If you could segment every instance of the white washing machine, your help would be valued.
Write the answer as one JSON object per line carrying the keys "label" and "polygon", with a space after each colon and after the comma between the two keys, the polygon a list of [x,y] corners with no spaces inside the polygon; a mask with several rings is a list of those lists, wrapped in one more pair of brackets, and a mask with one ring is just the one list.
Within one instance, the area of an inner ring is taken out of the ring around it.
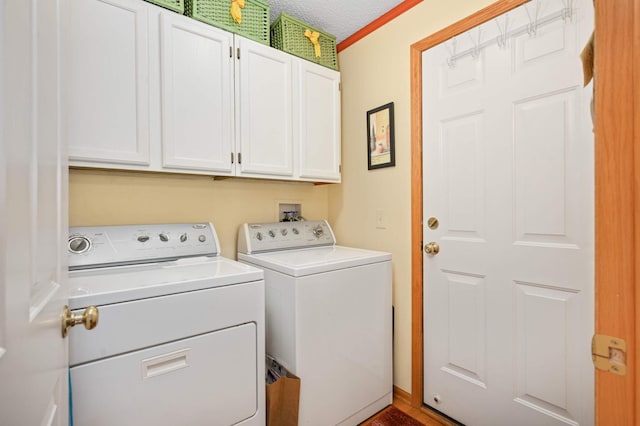
{"label": "white washing machine", "polygon": [[265,425],[264,376],[264,283],[262,270],[221,257],[216,231],[210,223],[187,224],[79,227],[71,228],[69,238],[70,288],[70,308],[78,312],[92,304],[99,309],[99,322],[92,331],[77,326],[69,330],[71,395],[73,424],[77,426],[177,426],[231,425],[260,426]]}
{"label": "white washing machine", "polygon": [[266,290],[266,351],[293,373],[301,378],[299,421],[301,425],[325,426],[336,425],[356,425],[392,403],[392,275],[391,254],[339,246],[327,221],[305,221],[262,224],[245,224],[239,229],[238,244],[238,260],[264,269]]}

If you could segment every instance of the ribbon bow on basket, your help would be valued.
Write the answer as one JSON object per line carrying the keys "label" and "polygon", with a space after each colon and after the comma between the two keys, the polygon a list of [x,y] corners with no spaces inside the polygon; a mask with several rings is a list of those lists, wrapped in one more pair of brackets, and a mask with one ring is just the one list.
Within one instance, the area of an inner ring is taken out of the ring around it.
{"label": "ribbon bow on basket", "polygon": [[314,51],[316,59],[321,57],[321,48],[318,40],[320,35],[319,32],[311,31],[310,29],[306,29],[304,35],[310,40],[314,47]]}
{"label": "ribbon bow on basket", "polygon": [[241,9],[246,7],[245,6],[245,0],[232,0],[230,13],[233,19],[237,24],[241,24],[242,20],[242,16]]}

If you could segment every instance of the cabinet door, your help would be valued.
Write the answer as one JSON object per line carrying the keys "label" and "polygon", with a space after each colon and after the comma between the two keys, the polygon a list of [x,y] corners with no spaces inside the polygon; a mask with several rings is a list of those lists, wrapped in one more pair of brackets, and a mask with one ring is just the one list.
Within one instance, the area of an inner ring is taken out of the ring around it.
{"label": "cabinet door", "polygon": [[262,177],[293,177],[292,102],[292,57],[285,53],[241,37],[236,36],[236,66],[237,89],[236,97],[240,104],[236,108],[236,121],[238,163],[235,174],[247,176],[258,175]]}
{"label": "cabinet door", "polygon": [[148,79],[147,5],[137,0],[94,0],[72,1],[68,0],[63,3],[61,34],[62,38],[62,107],[64,128],[71,165],[86,162],[94,162],[130,165],[149,165],[149,112]]}
{"label": "cabinet door", "polygon": [[209,26],[172,13],[163,13],[161,17],[161,37],[162,145],[163,168],[172,168],[215,172],[219,174],[232,174],[233,115],[234,93],[232,47],[233,35]]}
{"label": "cabinet door", "polygon": [[341,177],[340,168],[341,155],[340,100],[340,73],[301,59],[297,59],[297,81],[295,119],[296,138],[298,171],[299,178],[303,180],[334,182],[339,182]]}

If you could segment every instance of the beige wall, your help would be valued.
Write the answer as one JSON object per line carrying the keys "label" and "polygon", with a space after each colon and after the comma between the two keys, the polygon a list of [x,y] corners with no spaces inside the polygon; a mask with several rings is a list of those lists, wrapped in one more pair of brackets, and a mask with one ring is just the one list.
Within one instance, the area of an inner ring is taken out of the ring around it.
{"label": "beige wall", "polygon": [[88,170],[71,170],[69,178],[69,226],[107,225],[153,223],[199,222],[208,221],[213,223],[220,239],[222,255],[236,259],[237,228],[244,222],[271,222],[277,220],[277,205],[279,201],[288,202],[294,201],[302,203],[302,214],[309,219],[323,219],[328,217],[328,187],[304,183],[289,183],[242,179],[214,180],[210,177],[186,175],[154,174]]}
{"label": "beige wall", "polygon": [[[489,4],[493,0],[426,0],[339,54],[339,59],[342,81],[342,144],[343,184],[329,186],[329,218],[339,239],[340,244],[387,251],[393,254],[393,268],[395,319],[394,364],[394,384],[407,392],[411,392],[411,350],[410,197],[411,184],[410,167],[410,45]],[[394,102],[396,161],[396,167],[368,171],[366,155],[366,111],[389,102]],[[380,209],[387,224],[385,229],[376,229],[376,213]]]}

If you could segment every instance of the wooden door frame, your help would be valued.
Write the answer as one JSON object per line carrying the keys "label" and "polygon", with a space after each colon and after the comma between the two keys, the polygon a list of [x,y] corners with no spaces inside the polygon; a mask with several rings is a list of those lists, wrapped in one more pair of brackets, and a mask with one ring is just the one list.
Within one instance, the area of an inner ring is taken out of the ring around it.
{"label": "wooden door frame", "polygon": [[[635,307],[640,305],[640,292],[635,291],[640,281],[640,241],[640,183],[640,149],[634,151],[634,138],[640,136],[640,113],[634,113],[640,104],[640,0],[595,0],[596,51],[595,80],[595,332],[625,339],[628,346],[627,357],[628,369],[626,377],[595,370],[595,424],[637,425],[640,388],[636,367],[640,362],[640,354],[635,351],[640,317]],[[522,4],[530,0],[500,0],[462,20],[412,45],[410,49],[411,73],[411,188],[412,336],[412,383],[411,406],[425,410],[423,402],[423,265],[422,242],[423,193],[422,156],[422,52]]]}

